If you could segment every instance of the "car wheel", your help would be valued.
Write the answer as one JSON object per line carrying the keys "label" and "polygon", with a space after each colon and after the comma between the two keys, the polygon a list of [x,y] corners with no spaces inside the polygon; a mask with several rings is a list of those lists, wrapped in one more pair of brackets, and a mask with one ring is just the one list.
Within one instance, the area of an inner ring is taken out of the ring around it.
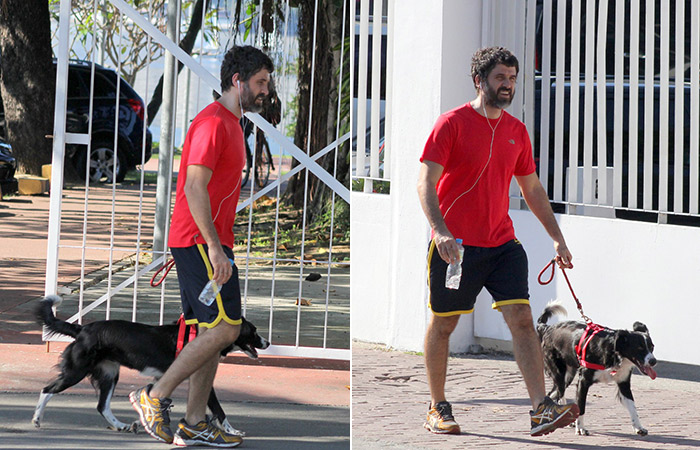
{"label": "car wheel", "polygon": [[[120,182],[124,180],[127,170],[126,158],[123,149],[119,148],[117,154],[116,168],[113,148],[114,142],[107,139],[101,139],[93,142],[91,147],[89,175],[91,183],[108,183],[112,182],[113,174],[116,173],[116,181]],[[85,173],[85,151],[78,152],[78,169]]]}

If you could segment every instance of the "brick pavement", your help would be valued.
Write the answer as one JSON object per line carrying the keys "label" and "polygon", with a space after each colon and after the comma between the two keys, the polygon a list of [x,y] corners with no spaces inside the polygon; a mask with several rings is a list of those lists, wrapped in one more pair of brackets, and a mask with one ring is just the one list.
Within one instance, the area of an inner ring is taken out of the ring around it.
{"label": "brick pavement", "polygon": [[[650,431],[647,437],[634,435],[627,411],[615,398],[616,387],[610,385],[595,385],[589,392],[586,416],[590,436],[577,436],[570,427],[536,439],[529,436],[529,401],[515,362],[508,356],[486,355],[465,355],[449,358],[447,395],[453,406],[453,411],[464,432],[460,435],[441,436],[428,433],[422,426],[429,399],[429,393],[422,356],[387,350],[375,345],[353,341],[352,384],[352,449],[448,449],[452,448],[525,449],[685,449],[700,448],[700,412],[694,407],[700,403],[700,369],[683,378],[698,380],[694,382],[671,378],[659,367],[659,378],[653,381],[640,375],[633,375],[632,386],[641,423]],[[572,399],[575,391],[573,385],[566,394]]]}

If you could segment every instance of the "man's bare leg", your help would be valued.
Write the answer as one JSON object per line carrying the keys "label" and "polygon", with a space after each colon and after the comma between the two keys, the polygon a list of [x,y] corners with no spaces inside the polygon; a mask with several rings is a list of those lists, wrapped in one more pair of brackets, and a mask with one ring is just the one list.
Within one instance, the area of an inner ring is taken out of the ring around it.
{"label": "man's bare leg", "polygon": [[530,306],[523,304],[501,306],[501,311],[512,335],[513,353],[526,385],[531,402],[534,410],[541,404],[545,397],[544,369],[543,356],[540,341],[534,327]]}
{"label": "man's bare leg", "polygon": [[[240,325],[231,325],[223,321],[216,326],[200,334],[192,342],[188,343],[163,376],[154,384],[149,393],[150,397],[157,398],[169,397],[175,388],[186,379],[199,370],[206,362],[210,371],[214,361],[218,362],[218,356],[221,350],[236,340],[240,331]],[[196,383],[210,376],[213,381],[213,376],[204,371]],[[205,405],[209,395],[208,390],[203,400]],[[214,365],[214,375],[217,370]]]}
{"label": "man's bare leg", "polygon": [[448,316],[444,317],[432,315],[426,334],[424,351],[426,368],[431,396],[432,406],[442,401],[446,401],[445,392],[445,387],[447,368],[447,362],[449,354],[449,339],[459,320],[460,315]]}
{"label": "man's bare leg", "polygon": [[[189,381],[188,398],[185,419],[188,424],[195,425],[205,419],[207,404],[210,393],[217,370],[220,358],[218,351],[211,360],[207,361],[196,371],[189,377]],[[209,329],[202,327],[199,334],[209,332]]]}

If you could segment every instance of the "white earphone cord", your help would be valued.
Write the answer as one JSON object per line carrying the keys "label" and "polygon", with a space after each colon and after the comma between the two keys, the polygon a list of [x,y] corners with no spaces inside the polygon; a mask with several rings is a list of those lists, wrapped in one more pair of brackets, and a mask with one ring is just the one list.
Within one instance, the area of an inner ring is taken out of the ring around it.
{"label": "white earphone cord", "polygon": [[470,192],[476,185],[482,176],[486,169],[489,163],[492,156],[493,145],[495,138],[495,132],[503,116],[504,112],[502,111],[500,116],[495,126],[493,128],[491,125],[488,116],[487,116],[483,102],[482,103],[482,109],[488,125],[492,132],[492,136],[490,144],[489,155],[486,163],[475,181],[471,187],[467,190],[458,196],[452,203],[445,213],[442,219],[445,219],[452,208],[457,201],[463,196]]}
{"label": "white earphone cord", "polygon": [[[236,182],[234,190],[228,195],[222,199],[218,206],[217,211],[212,220],[213,222],[217,219],[222,207],[223,202],[230,197],[239,189],[242,176],[241,174]],[[243,110],[240,92],[240,81],[237,80],[237,84],[239,95],[239,104],[241,108],[241,113],[243,117]]]}

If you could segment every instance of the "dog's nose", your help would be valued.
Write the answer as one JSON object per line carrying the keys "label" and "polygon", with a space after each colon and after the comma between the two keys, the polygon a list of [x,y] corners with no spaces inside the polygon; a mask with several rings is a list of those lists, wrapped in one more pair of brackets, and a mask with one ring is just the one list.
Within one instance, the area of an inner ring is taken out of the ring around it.
{"label": "dog's nose", "polygon": [[655,358],[651,358],[649,362],[649,363],[651,366],[655,366],[657,364],[657,360]]}

